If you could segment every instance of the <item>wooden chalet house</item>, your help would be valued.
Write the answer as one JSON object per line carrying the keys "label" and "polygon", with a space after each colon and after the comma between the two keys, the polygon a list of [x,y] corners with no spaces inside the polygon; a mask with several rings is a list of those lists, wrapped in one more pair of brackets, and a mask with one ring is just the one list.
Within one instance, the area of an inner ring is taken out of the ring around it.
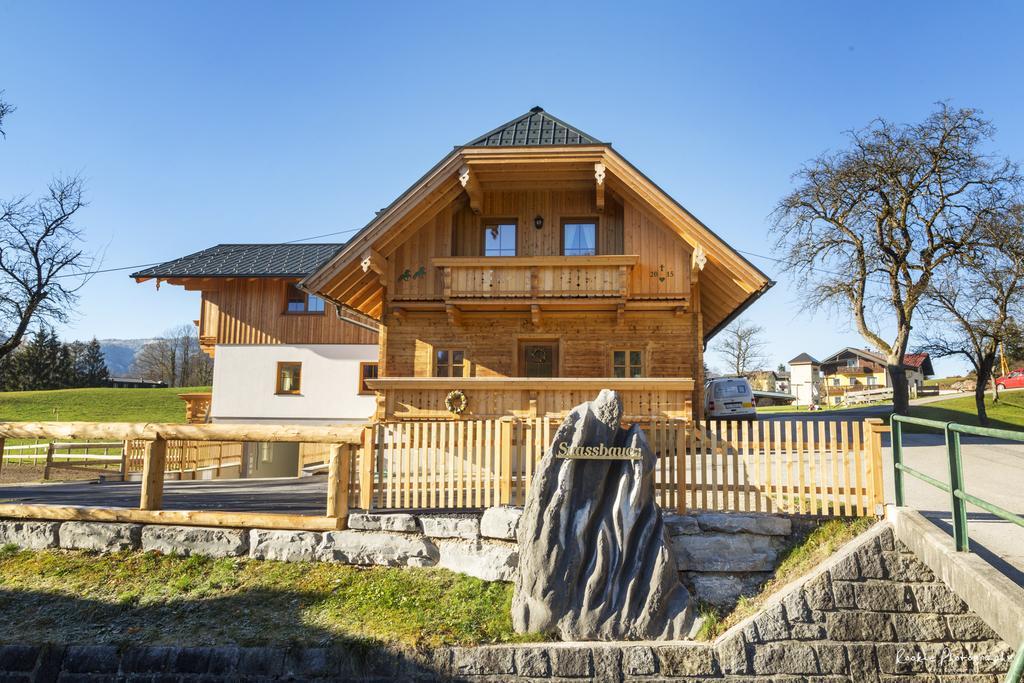
{"label": "wooden chalet house", "polygon": [[[307,421],[455,419],[559,415],[607,387],[621,392],[629,419],[694,418],[702,404],[703,348],[708,340],[774,283],[607,144],[537,108],[453,150],[345,244],[221,245],[132,274],[138,282],[154,279],[202,292],[200,343],[215,359],[214,386],[209,416],[214,421]],[[194,417],[207,417],[197,404],[210,396],[192,396]]]}
{"label": "wooden chalet house", "polygon": [[380,329],[378,378],[365,383],[377,392],[377,420],[402,420],[559,415],[606,387],[622,394],[628,419],[693,418],[702,404],[703,347],[708,340],[774,283],[611,147],[536,107],[525,114],[453,150],[377,216],[330,259],[297,286],[335,305],[341,313]]}

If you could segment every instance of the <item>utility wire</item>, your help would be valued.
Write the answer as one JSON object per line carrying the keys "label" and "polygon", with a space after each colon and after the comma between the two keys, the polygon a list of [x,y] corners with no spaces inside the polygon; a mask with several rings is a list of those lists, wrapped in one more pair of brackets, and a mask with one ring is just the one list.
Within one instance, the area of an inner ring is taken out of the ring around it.
{"label": "utility wire", "polygon": [[[91,277],[98,274],[140,269],[159,265],[165,261],[93,270],[76,273],[68,273],[57,275],[54,279],[73,277]],[[361,229],[356,228],[299,238],[283,242],[276,242],[271,245],[294,244],[329,237],[355,233]],[[252,244],[248,245],[240,245],[235,249],[222,251],[217,255],[229,255],[264,248],[269,244]]]}

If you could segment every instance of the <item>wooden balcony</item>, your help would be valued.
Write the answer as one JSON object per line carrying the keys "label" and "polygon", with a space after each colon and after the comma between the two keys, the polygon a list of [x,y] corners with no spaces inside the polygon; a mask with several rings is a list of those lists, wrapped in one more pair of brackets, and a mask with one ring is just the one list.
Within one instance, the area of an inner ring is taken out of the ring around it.
{"label": "wooden balcony", "polygon": [[499,300],[539,301],[557,299],[590,299],[624,301],[629,295],[630,273],[640,257],[634,255],[609,255],[603,256],[487,257],[466,257],[434,258],[432,263],[443,270],[443,296],[446,303],[458,305]]}
{"label": "wooden balcony", "polygon": [[858,376],[882,371],[882,368],[875,369],[869,366],[858,365],[856,366],[840,366],[834,369],[834,373],[839,375],[850,376]]}
{"label": "wooden balcony", "polygon": [[[690,419],[692,415],[692,395],[695,382],[689,378],[538,378],[504,377],[440,378],[428,377],[396,377],[368,380],[367,384],[378,393],[378,419],[417,420],[458,419],[477,419],[509,416],[528,417],[560,417],[579,403],[593,399],[602,388],[618,390],[624,403],[624,419],[635,421],[658,419]],[[460,416],[446,409],[445,400],[450,391],[461,390],[467,396],[467,408]]]}

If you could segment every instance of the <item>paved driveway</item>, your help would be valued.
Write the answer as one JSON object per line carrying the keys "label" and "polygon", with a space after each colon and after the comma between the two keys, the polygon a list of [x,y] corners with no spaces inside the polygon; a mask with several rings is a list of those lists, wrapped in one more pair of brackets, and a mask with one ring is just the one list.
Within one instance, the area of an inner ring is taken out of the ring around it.
{"label": "paved driveway", "polygon": [[[965,488],[967,492],[1019,515],[1024,515],[1024,445],[971,437],[962,437],[962,452]],[[1024,528],[1008,522],[968,503],[968,526],[971,550],[976,553],[1020,585],[1024,586]],[[947,451],[941,434],[904,434],[904,461],[907,465],[941,481],[949,482]],[[952,536],[951,496],[914,477],[904,474],[906,505],[919,510],[934,523]],[[886,447],[884,452],[885,462],[886,502],[894,502],[893,472],[890,448]]]}

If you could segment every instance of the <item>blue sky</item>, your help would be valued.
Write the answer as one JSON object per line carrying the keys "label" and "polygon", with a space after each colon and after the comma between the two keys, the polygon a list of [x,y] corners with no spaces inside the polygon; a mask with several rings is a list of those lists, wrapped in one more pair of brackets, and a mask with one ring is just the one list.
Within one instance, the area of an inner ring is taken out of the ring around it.
{"label": "blue sky", "polygon": [[[538,105],[615,147],[737,249],[770,255],[768,215],[803,161],[843,143],[841,132],[881,116],[900,121],[920,120],[941,99],[981,108],[998,127],[997,152],[1024,160],[1024,44],[1018,39],[1024,11],[1012,3],[621,3],[341,3],[180,2],[86,3],[0,2],[0,88],[19,110],[6,122],[7,138],[0,141],[0,196],[39,192],[56,172],[81,172],[87,179],[91,205],[80,216],[92,249],[104,252],[104,268],[163,261],[220,242],[280,241],[360,227],[454,146]],[[85,289],[74,320],[60,332],[77,338],[151,336],[198,316],[198,295],[170,286],[137,285],[122,272],[96,276]],[[821,357],[861,339],[840,317],[801,313],[799,286],[778,275],[772,261],[750,258],[780,283],[751,309],[748,317],[765,326],[774,363],[805,351]],[[939,363],[939,372],[956,370],[956,364]]]}

